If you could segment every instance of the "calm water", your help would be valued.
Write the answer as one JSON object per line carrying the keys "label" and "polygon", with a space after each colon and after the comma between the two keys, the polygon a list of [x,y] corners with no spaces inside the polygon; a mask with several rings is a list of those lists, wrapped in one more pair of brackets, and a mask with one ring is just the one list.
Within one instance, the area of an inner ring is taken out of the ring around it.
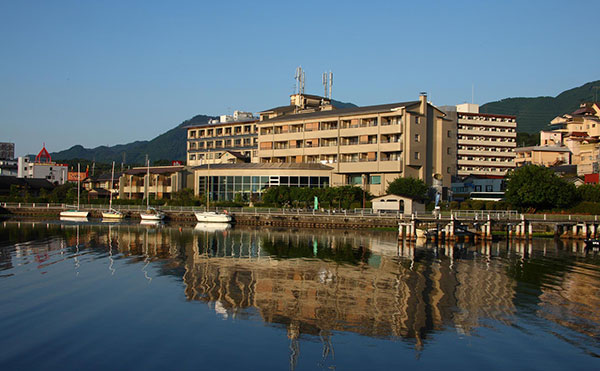
{"label": "calm water", "polygon": [[0,369],[198,369],[297,370],[332,369],[383,370],[404,368],[447,369],[600,369],[600,254],[585,250],[581,244],[535,239],[532,244],[509,244],[505,241],[479,246],[456,245],[450,248],[398,246],[395,233],[235,228],[226,230],[204,225],[188,227],[120,224],[6,221],[0,227]]}

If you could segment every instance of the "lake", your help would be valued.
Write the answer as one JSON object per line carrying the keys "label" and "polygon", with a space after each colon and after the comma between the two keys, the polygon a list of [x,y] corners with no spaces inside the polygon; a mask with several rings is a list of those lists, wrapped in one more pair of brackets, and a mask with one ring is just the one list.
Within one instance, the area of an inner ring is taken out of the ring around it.
{"label": "lake", "polygon": [[0,369],[5,370],[40,369],[175,369],[322,370],[457,369],[530,369],[551,370],[600,368],[600,253],[586,250],[582,243],[539,238],[527,243],[502,241],[472,245],[398,244],[396,232],[253,228],[216,225],[142,225],[132,222],[121,223],[8,220],[0,224]]}

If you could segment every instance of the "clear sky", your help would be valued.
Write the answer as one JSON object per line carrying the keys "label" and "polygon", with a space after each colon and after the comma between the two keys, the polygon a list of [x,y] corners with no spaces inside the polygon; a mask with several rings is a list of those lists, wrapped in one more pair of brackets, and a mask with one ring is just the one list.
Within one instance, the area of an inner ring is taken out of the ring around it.
{"label": "clear sky", "polygon": [[66,149],[76,144],[92,147],[150,139],[197,114],[220,115],[237,109],[254,112],[289,103],[297,65],[306,71],[306,93],[322,94],[321,76],[324,71],[334,71],[333,98],[359,105],[378,104],[417,99],[419,91],[426,91],[435,106],[470,102],[473,84],[475,88],[475,102],[480,104],[508,97],[552,95],[600,78],[597,17],[600,12],[600,1],[363,1],[162,1],[54,0],[50,1],[4,0],[0,2],[0,141],[16,142],[16,154],[37,153],[44,141],[50,152]]}

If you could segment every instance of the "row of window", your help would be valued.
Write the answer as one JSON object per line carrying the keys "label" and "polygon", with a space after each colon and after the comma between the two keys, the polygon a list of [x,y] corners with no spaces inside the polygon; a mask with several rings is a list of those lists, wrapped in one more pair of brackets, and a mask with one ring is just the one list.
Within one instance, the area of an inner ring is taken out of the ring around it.
{"label": "row of window", "polygon": [[330,183],[329,177],[306,176],[212,176],[208,177],[204,176],[200,176],[198,180],[199,189],[199,193],[204,195],[208,192],[211,200],[227,201],[234,200],[235,195],[239,194],[246,200],[250,194],[256,194],[260,195],[267,187],[274,186],[304,187],[319,188],[329,187]]}
{"label": "row of window", "polygon": [[505,132],[509,133],[516,132],[516,128],[505,128],[493,127],[483,126],[467,125],[459,124],[458,127],[459,130],[478,130],[482,131],[499,132]]}
{"label": "row of window", "polygon": [[476,146],[458,145],[458,150],[476,151],[489,152],[514,152],[514,148],[510,147],[485,146]]}
{"label": "row of window", "polygon": [[502,142],[516,142],[516,138],[495,137],[491,136],[481,136],[467,135],[463,135],[459,134],[458,137],[459,140],[468,140],[481,141]]}
{"label": "row of window", "polygon": [[[392,117],[382,117],[378,119],[377,117],[358,119],[346,119],[331,121],[314,122],[301,124],[289,124],[279,125],[272,127],[264,127],[260,129],[260,134],[263,135],[290,133],[315,131],[332,130],[351,128],[358,128],[382,126],[397,125],[402,123],[402,116],[394,116]],[[419,124],[420,117],[415,117],[415,123]]]}
{"label": "row of window", "polygon": [[480,157],[468,156],[458,156],[458,160],[474,161],[489,162],[514,162],[514,159],[510,157],[490,157],[484,156]]}
{"label": "row of window", "polygon": [[199,149],[226,148],[243,147],[256,146],[258,142],[256,137],[254,138],[248,138],[240,139],[242,138],[235,139],[217,140],[209,141],[189,142],[188,146],[190,150]]}
{"label": "row of window", "polygon": [[489,172],[493,171],[498,172],[505,172],[508,170],[505,168],[487,167],[483,167],[463,166],[458,166],[459,173],[461,171],[478,171]]}
{"label": "row of window", "polygon": [[512,118],[488,116],[476,116],[459,114],[459,119],[473,120],[482,121],[506,122],[516,122],[516,119]]}
{"label": "row of window", "polygon": [[192,129],[188,130],[188,138],[199,138],[206,137],[223,136],[227,136],[249,134],[256,134],[258,133],[256,125],[244,125],[242,126],[227,127],[219,128],[197,129]]}

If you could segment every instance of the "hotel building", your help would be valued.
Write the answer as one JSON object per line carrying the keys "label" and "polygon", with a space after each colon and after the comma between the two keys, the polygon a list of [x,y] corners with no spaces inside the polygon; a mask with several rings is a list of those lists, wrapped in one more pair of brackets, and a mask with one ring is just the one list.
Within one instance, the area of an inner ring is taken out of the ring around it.
{"label": "hotel building", "polygon": [[19,157],[17,162],[18,170],[17,178],[26,178],[45,179],[54,184],[65,184],[68,177],[68,166],[66,165],[53,162],[50,155],[47,151],[44,146],[35,158],[35,159],[32,163],[28,157]]}
{"label": "hotel building", "polygon": [[347,185],[361,185],[367,190],[376,195],[384,194],[389,182],[398,177],[411,177],[420,179],[442,191],[450,186],[451,177],[456,171],[456,121],[447,118],[446,114],[428,102],[424,94],[416,101],[360,107],[335,109],[329,102],[321,102],[320,107],[298,107],[298,101],[303,102],[303,94],[292,95],[290,107],[281,107],[261,112],[261,119],[258,123],[258,163],[295,163],[322,164],[332,168],[332,186]]}
{"label": "hotel building", "polygon": [[258,120],[252,114],[247,112],[235,111],[233,115],[222,115],[217,119],[201,124],[191,125],[187,127],[187,165],[194,166],[208,164],[251,162],[256,155],[257,141],[257,129],[256,124]]}

